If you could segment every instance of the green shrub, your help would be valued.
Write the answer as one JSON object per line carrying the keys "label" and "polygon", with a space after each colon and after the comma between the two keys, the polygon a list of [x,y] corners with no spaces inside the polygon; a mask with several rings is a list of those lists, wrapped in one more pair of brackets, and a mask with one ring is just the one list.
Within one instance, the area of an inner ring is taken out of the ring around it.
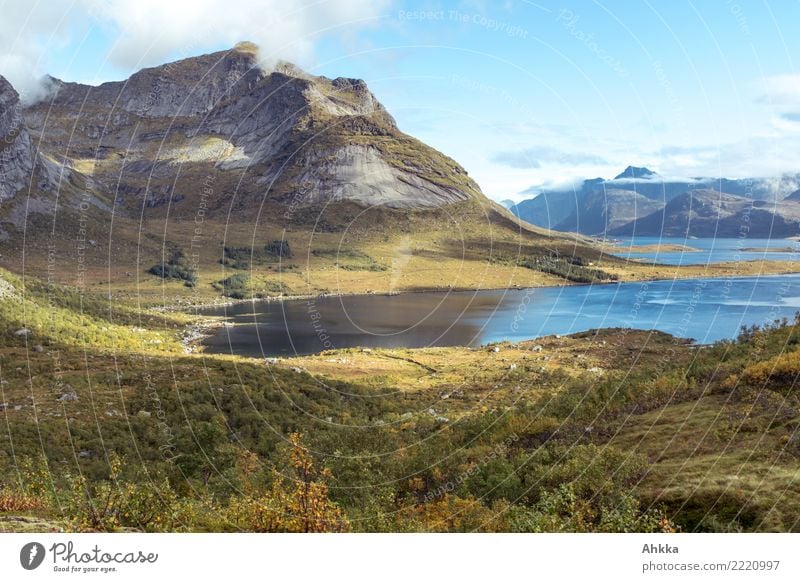
{"label": "green shrub", "polygon": [[191,287],[195,287],[198,281],[196,273],[187,265],[186,258],[182,250],[176,249],[172,254],[168,261],[154,265],[147,272],[163,279],[174,279],[183,281],[186,286]]}
{"label": "green shrub", "polygon": [[251,293],[249,287],[249,275],[241,273],[237,273],[225,279],[218,281],[213,284],[214,288],[222,292],[223,295],[235,299],[245,299],[251,297]]}
{"label": "green shrub", "polygon": [[265,245],[265,251],[273,255],[283,258],[292,258],[292,252],[290,248],[289,242],[285,240],[275,240],[270,242]]}

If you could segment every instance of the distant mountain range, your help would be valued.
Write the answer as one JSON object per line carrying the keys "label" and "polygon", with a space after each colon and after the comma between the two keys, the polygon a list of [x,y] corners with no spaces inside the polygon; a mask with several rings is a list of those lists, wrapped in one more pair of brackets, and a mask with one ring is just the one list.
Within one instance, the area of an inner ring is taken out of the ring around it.
{"label": "distant mountain range", "polygon": [[555,230],[593,235],[628,236],[692,236],[696,237],[739,236],[754,238],[783,237],[800,234],[800,190],[794,190],[800,176],[786,176],[780,180],[754,179],[710,179],[700,178],[683,181],[674,181],[663,178],[648,168],[630,166],[611,180],[597,178],[584,180],[579,187],[569,190],[545,191],[510,208],[513,213],[531,224]]}

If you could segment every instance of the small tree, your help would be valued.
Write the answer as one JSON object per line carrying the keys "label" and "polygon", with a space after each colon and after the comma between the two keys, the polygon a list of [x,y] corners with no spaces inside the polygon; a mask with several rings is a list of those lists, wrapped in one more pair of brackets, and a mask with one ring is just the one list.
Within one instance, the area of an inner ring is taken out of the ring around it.
{"label": "small tree", "polygon": [[276,472],[271,491],[248,498],[235,498],[231,500],[229,508],[232,520],[246,530],[260,532],[287,532],[308,533],[341,532],[350,530],[349,523],[340,507],[328,498],[328,482],[333,476],[328,468],[317,469],[314,464],[312,455],[304,445],[302,434],[292,433],[289,437],[290,446],[289,457],[290,477]]}

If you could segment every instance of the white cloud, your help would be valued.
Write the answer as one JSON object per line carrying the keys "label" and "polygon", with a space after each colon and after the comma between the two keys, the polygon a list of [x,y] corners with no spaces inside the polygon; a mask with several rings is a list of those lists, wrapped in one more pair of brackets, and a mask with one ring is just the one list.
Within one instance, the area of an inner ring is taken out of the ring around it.
{"label": "white cloud", "polygon": [[282,58],[306,64],[312,55],[314,46],[321,36],[328,34],[349,34],[354,29],[373,24],[386,6],[386,1],[364,3],[353,0],[308,0],[288,2],[284,0],[139,0],[94,0],[90,2],[95,17],[111,24],[119,30],[119,39],[110,52],[111,63],[122,67],[136,69],[161,63],[175,53],[197,54],[197,48],[212,43],[223,43],[230,46],[241,40],[251,40],[261,47],[263,57],[267,62]]}
{"label": "white cloud", "polygon": [[267,64],[282,58],[305,66],[310,63],[315,46],[322,37],[335,35],[347,38],[359,29],[376,24],[388,1],[382,0],[366,3],[353,0],[306,0],[289,2],[277,0],[56,0],[27,2],[13,0],[0,5],[0,47],[0,73],[31,100],[42,95],[42,56],[57,43],[64,43],[81,28],[100,25],[117,38],[107,55],[111,64],[129,72],[163,63],[173,56],[189,56],[202,53],[210,47],[233,46],[237,41],[248,40],[261,46],[261,58]]}
{"label": "white cloud", "polygon": [[776,106],[784,106],[788,105],[796,108],[800,108],[800,74],[785,74],[766,77],[763,81],[761,88],[763,94],[762,99],[766,102]]}
{"label": "white cloud", "polygon": [[492,161],[519,169],[533,169],[540,168],[547,163],[555,163],[563,165],[602,165],[608,162],[599,155],[577,151],[564,151],[548,146],[534,146],[519,150],[498,152],[492,156]]}
{"label": "white cloud", "polygon": [[56,50],[66,42],[71,28],[74,32],[74,17],[82,10],[78,4],[65,0],[51,0],[46,2],[26,2],[18,1],[4,2],[0,7],[0,74],[8,79],[26,102],[34,101],[46,95],[46,86],[43,82],[44,72],[41,60],[47,50]]}

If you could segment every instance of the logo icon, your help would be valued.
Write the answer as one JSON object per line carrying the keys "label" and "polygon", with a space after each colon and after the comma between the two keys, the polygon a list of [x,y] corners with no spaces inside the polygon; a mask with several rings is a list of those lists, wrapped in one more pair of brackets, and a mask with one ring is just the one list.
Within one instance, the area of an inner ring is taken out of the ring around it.
{"label": "logo icon", "polygon": [[45,557],[45,549],[43,545],[37,542],[30,542],[23,546],[20,552],[20,562],[23,568],[27,570],[33,570],[40,566]]}

